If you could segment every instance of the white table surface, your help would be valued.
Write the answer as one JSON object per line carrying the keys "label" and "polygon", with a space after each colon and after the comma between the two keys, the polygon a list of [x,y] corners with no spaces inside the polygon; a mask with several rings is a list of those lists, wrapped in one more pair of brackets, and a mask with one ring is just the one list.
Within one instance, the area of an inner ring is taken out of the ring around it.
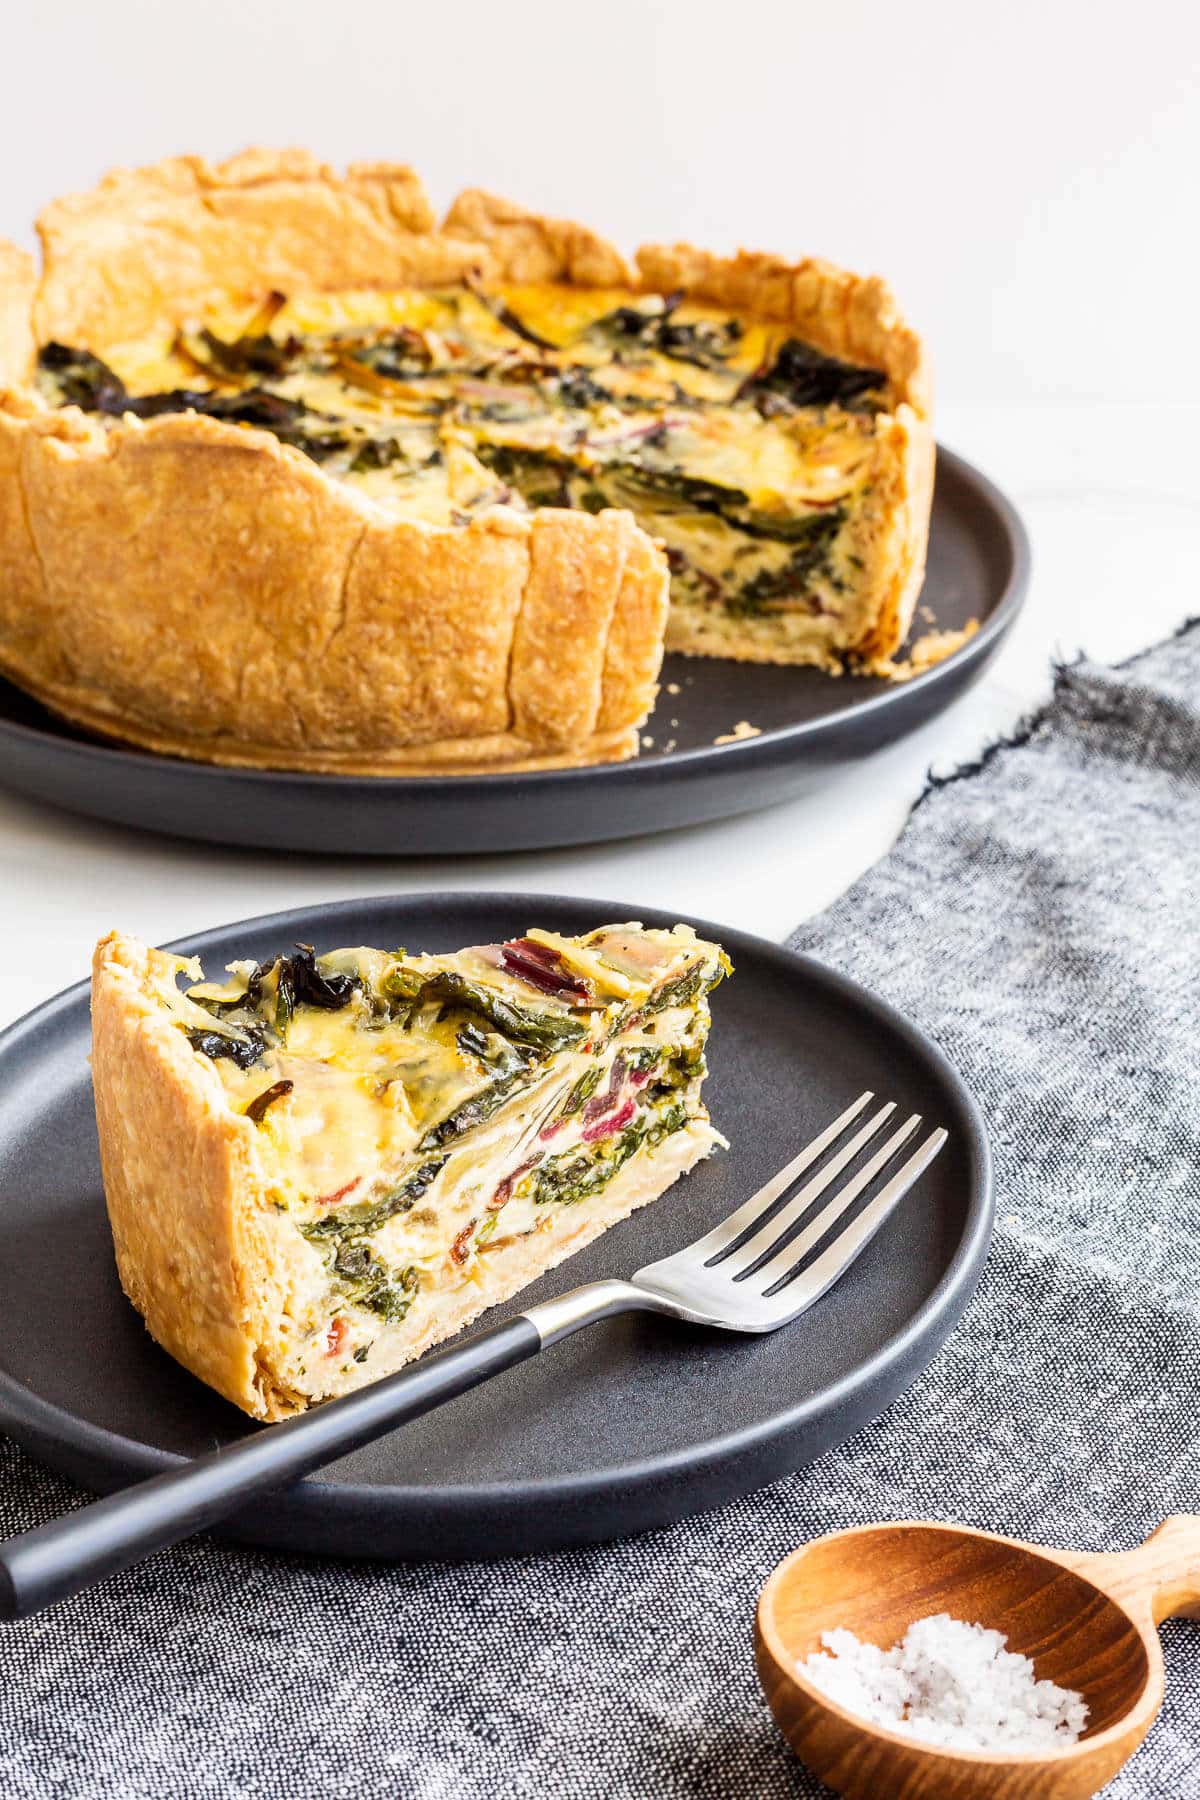
{"label": "white table surface", "polygon": [[152,837],[42,808],[0,789],[0,928],[5,946],[0,983],[0,1024],[7,1023],[62,986],[85,975],[94,939],[114,926],[159,942],[241,917],[322,900],[425,889],[519,889],[576,894],[704,916],[777,939],[837,896],[892,843],[931,766],[943,768],[970,758],[1047,695],[1054,654],[1118,659],[1166,635],[1200,608],[1200,406],[1084,405],[971,409],[942,404],[938,422],[940,439],[976,463],[1006,489],[1023,513],[1033,541],[1035,573],[1024,617],[981,681],[945,714],[906,740],[835,776],[815,795],[727,821],[611,845],[457,860],[355,859],[238,851]]}

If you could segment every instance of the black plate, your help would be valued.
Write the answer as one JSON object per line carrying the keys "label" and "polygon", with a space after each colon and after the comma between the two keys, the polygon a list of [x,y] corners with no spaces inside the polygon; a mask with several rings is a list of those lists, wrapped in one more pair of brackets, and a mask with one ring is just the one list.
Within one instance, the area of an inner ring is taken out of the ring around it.
{"label": "black plate", "polygon": [[[733,815],[799,793],[830,767],[867,754],[925,723],[977,679],[1014,621],[1027,588],[1028,540],[1016,512],[998,490],[961,458],[939,449],[928,568],[921,602],[946,630],[979,619],[980,631],[947,661],[902,686],[874,680],[832,680],[821,672],[671,656],[665,660],[659,704],[645,732],[653,741],[633,762],[596,768],[513,775],[377,778],[233,770],[106,746],[58,721],[20,691],[0,680],[0,781],[33,797],[114,822],[202,840],[264,848],[345,854],[420,855],[529,849],[612,839]],[[742,720],[758,726],[762,735],[725,745],[713,743]]]}
{"label": "black plate", "polygon": [[[763,940],[695,921],[730,949],[737,972],[715,995],[709,1106],[734,1146],[499,1309],[498,1317],[589,1280],[622,1275],[681,1246],[726,1215],[867,1086],[950,1130],[950,1143],[847,1277],[802,1320],[768,1338],[742,1338],[638,1315],[601,1323],[233,1521],[228,1535],[274,1547],[379,1558],[476,1557],[553,1548],[631,1533],[718,1505],[823,1453],[881,1411],[933,1358],[972,1292],[989,1244],[992,1208],[989,1154],[978,1110],[944,1057],[912,1025],[847,979]],[[246,1419],[171,1361],[149,1338],[118,1287],[102,1199],[88,1071],[88,998],[81,985],[48,1002],[0,1037],[0,1188],[7,1234],[0,1264],[0,1425],[55,1470],[104,1491],[242,1434]],[[217,968],[237,956],[269,957],[298,938],[325,948],[361,942],[442,950],[514,935],[535,922],[570,933],[631,916],[665,926],[669,917],[632,906],[540,896],[447,894],[338,903],[223,927],[175,946]]]}

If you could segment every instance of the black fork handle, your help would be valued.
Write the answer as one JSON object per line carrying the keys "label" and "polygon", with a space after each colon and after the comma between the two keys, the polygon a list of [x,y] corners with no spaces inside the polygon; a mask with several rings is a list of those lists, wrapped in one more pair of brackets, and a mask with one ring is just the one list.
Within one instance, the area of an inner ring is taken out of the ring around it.
{"label": "black fork handle", "polygon": [[374,1384],[241,1439],[0,1544],[0,1617],[13,1620],[69,1597],[156,1551],[206,1528],[252,1498],[275,1490],[468,1390],[537,1353],[544,1342],[534,1322],[520,1314]]}
{"label": "black fork handle", "polygon": [[[530,1358],[548,1341],[532,1318],[522,1313],[360,1390],[247,1436],[176,1468],[126,1488],[0,1544],[0,1619],[17,1620],[73,1595],[154,1552],[210,1526],[252,1498],[273,1491]],[[607,1306],[593,1313],[582,1308],[575,1328],[616,1308]]]}

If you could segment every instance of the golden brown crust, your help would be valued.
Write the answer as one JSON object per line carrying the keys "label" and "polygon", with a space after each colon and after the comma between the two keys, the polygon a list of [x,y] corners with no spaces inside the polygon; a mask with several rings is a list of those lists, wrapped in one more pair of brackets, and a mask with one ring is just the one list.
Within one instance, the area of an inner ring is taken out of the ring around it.
{"label": "golden brown crust", "polygon": [[32,308],[37,285],[37,276],[33,260],[26,252],[0,238],[0,388],[26,381],[31,371],[36,347],[32,323]]}
{"label": "golden brown crust", "polygon": [[54,201],[37,220],[45,264],[34,316],[39,341],[55,338],[100,348],[182,319],[223,297],[252,297],[272,288],[342,288],[417,285],[458,280],[479,261],[475,247],[439,233],[422,184],[407,165],[353,164],[342,177],[306,152],[254,149],[214,166],[201,157],[176,157],[147,168],[114,171],[93,191]]}
{"label": "golden brown crust", "polygon": [[509,682],[514,729],[533,740],[566,745],[590,736],[600,709],[606,651],[628,551],[636,527],[629,513],[605,510],[594,517],[594,529],[580,531],[584,515],[564,510],[544,510],[535,516],[525,597],[513,640]]}
{"label": "golden brown crust", "polygon": [[441,228],[447,235],[487,248],[481,271],[492,279],[524,283],[564,282],[593,287],[636,285],[635,274],[627,261],[615,247],[583,225],[539,215],[481,189],[467,189],[454,199]]}
{"label": "golden brown crust", "polygon": [[93,963],[93,1081],[105,1193],[121,1284],[153,1336],[169,1353],[231,1401],[256,1416],[276,1417],[282,1410],[264,1393],[254,1351],[261,1337],[259,1310],[247,1273],[243,1216],[261,1202],[262,1182],[251,1125],[229,1110],[219,1078],[165,1019],[148,989],[150,951],[113,933],[97,945]]}
{"label": "golden brown crust", "polygon": [[[664,558],[630,521],[544,512],[527,519],[498,509],[464,530],[404,521],[264,433],[185,414],[105,426],[14,392],[0,395],[0,670],[85,728],[155,750],[231,764],[376,774],[552,767],[631,756],[654,697],[668,600]],[[356,164],[340,176],[307,152],[254,149],[216,165],[192,156],[112,174],[92,193],[56,201],[39,220],[46,267],[32,304],[37,334],[104,348],[233,298],[253,299],[270,287],[313,290],[424,285],[472,276],[677,291],[786,324],[828,352],[883,367],[893,388],[895,417],[879,429],[878,529],[872,554],[880,606],[859,655],[886,659],[904,639],[923,569],[933,454],[924,353],[885,285],[823,264],[748,253],[724,259],[686,245],[644,247],[634,273],[618,251],[584,226],[534,213],[477,189],[459,195],[439,228],[419,180],[406,165]],[[0,244],[0,383],[28,372],[33,271],[24,253]],[[748,634],[718,653],[780,661],[779,649]]]}
{"label": "golden brown crust", "polygon": [[479,775],[533,772],[628,760],[638,751],[638,728],[598,733],[564,750],[542,752],[514,733],[498,733],[482,738],[451,738],[414,747],[369,753],[312,749],[280,750],[274,746],[221,735],[202,740],[178,738],[123,717],[116,719],[111,710],[85,694],[65,687],[41,688],[33,677],[14,672],[13,677],[31,696],[68,723],[116,745],[225,767],[373,777]]}
{"label": "golden brown crust", "polygon": [[[0,561],[9,577],[0,606],[0,667],[60,713],[87,728],[162,752],[243,765],[370,773],[558,766],[627,757],[653,700],[662,635],[622,681],[605,679],[608,641],[620,592],[623,623],[666,578],[661,558],[627,515],[486,512],[467,528],[440,529],[395,516],[267,434],[184,413],[106,427],[71,408],[56,412],[0,401],[0,472],[11,471],[0,508]],[[623,587],[624,554],[635,539],[643,544],[639,583]],[[553,668],[554,606],[558,606],[558,654],[573,679],[559,682]]]}
{"label": "golden brown crust", "polygon": [[[617,605],[605,648],[601,700],[595,727],[600,736],[623,730],[623,722],[650,696],[647,712],[654,702],[661,663],[664,632],[670,609],[670,582],[666,559],[646,535],[639,531],[630,535]],[[636,728],[630,754],[636,748]]]}
{"label": "golden brown crust", "polygon": [[863,576],[880,598],[871,632],[854,647],[855,656],[867,663],[878,663],[893,655],[907,637],[924,577],[934,476],[935,445],[931,429],[909,406],[901,405],[893,417],[878,420],[875,463],[867,514],[877,522]]}
{"label": "golden brown crust", "polygon": [[29,521],[19,469],[29,422],[39,417],[39,409],[31,399],[18,393],[0,393],[0,667],[10,671],[19,682],[23,671],[41,676],[50,683],[60,681],[65,673],[55,634],[49,629],[44,580]]}

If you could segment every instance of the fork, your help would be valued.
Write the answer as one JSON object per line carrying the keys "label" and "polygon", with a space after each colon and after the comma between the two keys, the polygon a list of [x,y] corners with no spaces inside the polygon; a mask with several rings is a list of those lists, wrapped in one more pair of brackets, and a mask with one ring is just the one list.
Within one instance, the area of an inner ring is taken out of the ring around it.
{"label": "fork", "polygon": [[627,1311],[646,1310],[691,1323],[744,1333],[771,1333],[806,1312],[847,1270],[947,1141],[941,1128],[924,1137],[857,1212],[851,1210],[912,1140],[922,1120],[915,1113],[877,1143],[897,1109],[888,1102],[863,1119],[875,1095],[865,1092],[737,1210],[694,1243],[623,1280],[599,1280],[537,1305],[349,1395],[272,1426],[0,1543],[0,1619],[19,1619],[66,1598],[166,1546],[208,1527],[256,1496],[278,1489],[491,1378],[590,1323]]}

